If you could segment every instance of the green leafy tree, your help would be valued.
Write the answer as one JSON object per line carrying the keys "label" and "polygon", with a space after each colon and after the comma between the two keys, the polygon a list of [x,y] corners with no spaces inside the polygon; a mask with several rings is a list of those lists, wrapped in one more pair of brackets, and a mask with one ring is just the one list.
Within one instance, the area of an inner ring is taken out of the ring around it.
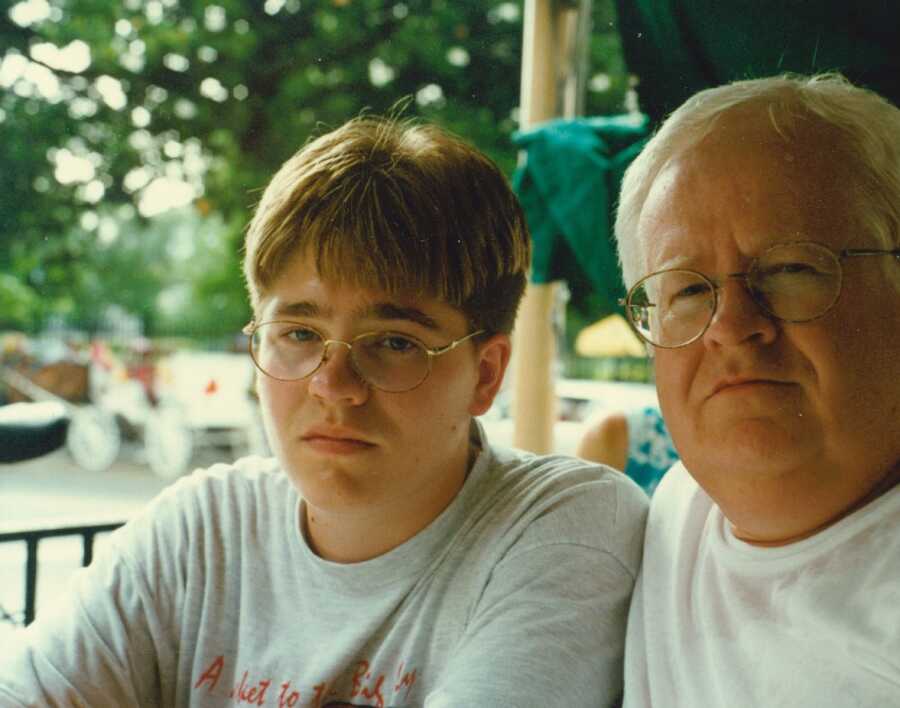
{"label": "green leafy tree", "polygon": [[[159,302],[181,302],[181,321],[232,332],[248,318],[238,268],[240,236],[268,176],[310,136],[363,111],[386,112],[402,97],[410,97],[407,112],[439,123],[469,138],[510,173],[516,160],[510,137],[516,127],[521,51],[521,3],[489,0],[203,0],[21,0],[0,15],[0,252],[0,271],[15,278],[0,280],[0,303],[16,302],[0,311],[0,326],[38,327],[43,317],[56,313],[91,327],[101,302],[115,302],[142,316],[149,327],[173,328],[177,313],[158,313]],[[596,2],[588,109],[595,113],[618,112],[627,89],[610,1]],[[184,206],[193,214],[186,220],[209,237],[194,249],[193,268],[173,255],[172,229],[151,225],[167,207]]]}

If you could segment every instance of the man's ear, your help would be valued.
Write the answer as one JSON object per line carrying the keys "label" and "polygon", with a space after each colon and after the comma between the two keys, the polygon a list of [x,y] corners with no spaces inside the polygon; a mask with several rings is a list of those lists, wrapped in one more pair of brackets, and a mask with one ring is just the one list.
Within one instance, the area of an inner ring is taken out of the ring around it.
{"label": "man's ear", "polygon": [[474,416],[482,415],[490,408],[501,386],[509,362],[511,351],[511,344],[510,337],[505,334],[495,334],[480,344],[477,354],[477,380],[469,410],[470,414]]}

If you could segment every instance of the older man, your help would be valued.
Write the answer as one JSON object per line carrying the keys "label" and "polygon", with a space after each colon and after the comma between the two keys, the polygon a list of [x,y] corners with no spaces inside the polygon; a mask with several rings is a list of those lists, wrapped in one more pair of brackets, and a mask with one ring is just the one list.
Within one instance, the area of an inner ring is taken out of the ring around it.
{"label": "older man", "polygon": [[626,174],[616,227],[625,278],[630,287],[626,307],[634,327],[654,351],[660,404],[682,461],[667,473],[654,498],[648,522],[642,572],[631,606],[626,653],[626,706],[889,706],[900,700],[900,266],[900,110],[878,96],[832,75],[744,81],[702,92],[674,112]]}

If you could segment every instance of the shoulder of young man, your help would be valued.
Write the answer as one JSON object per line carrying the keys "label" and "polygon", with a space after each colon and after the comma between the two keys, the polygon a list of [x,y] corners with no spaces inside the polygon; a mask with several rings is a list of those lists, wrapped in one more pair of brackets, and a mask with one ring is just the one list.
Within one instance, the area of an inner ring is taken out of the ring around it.
{"label": "shoulder of young man", "polygon": [[509,509],[509,513],[519,515],[528,529],[525,533],[529,538],[549,540],[555,537],[561,542],[590,546],[615,555],[630,569],[637,564],[633,549],[641,547],[648,505],[647,495],[633,481],[612,468],[566,455],[537,455],[507,448],[492,448],[493,465],[485,495],[494,509]]}
{"label": "shoulder of young man", "polygon": [[246,494],[257,494],[271,486],[277,489],[281,486],[290,487],[290,482],[283,473],[276,459],[271,457],[248,456],[231,463],[218,463],[205,468],[199,468],[178,480],[162,491],[156,499],[152,500],[151,505],[164,501],[168,503],[178,500],[207,496],[222,498],[230,496]]}
{"label": "shoulder of young man", "polygon": [[193,533],[204,527],[216,528],[221,524],[240,523],[241,517],[254,514],[284,503],[287,495],[295,495],[294,489],[274,458],[248,457],[231,464],[216,464],[206,468],[200,468],[176,481],[153,499],[126,525],[113,534],[112,541],[120,546],[127,546],[140,540],[143,535],[150,534],[157,536],[182,533]]}

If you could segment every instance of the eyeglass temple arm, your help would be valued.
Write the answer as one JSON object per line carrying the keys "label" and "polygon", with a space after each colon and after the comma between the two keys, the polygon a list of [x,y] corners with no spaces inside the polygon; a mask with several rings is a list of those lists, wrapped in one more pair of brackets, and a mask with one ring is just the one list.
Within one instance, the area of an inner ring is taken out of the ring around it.
{"label": "eyeglass temple arm", "polygon": [[486,332],[487,331],[483,329],[471,333],[459,339],[453,341],[443,347],[435,349],[424,349],[431,357],[440,355],[448,352],[455,348],[467,340]]}
{"label": "eyeglass temple arm", "polygon": [[885,250],[877,249],[845,249],[840,252],[841,257],[856,257],[882,255],[890,255],[896,258],[900,259],[900,248],[896,249]]}
{"label": "eyeglass temple arm", "polygon": [[[628,304],[626,298],[619,298],[618,300],[618,304],[623,307],[624,307]],[[647,303],[646,305],[642,305],[641,307],[655,307],[655,303]]]}

